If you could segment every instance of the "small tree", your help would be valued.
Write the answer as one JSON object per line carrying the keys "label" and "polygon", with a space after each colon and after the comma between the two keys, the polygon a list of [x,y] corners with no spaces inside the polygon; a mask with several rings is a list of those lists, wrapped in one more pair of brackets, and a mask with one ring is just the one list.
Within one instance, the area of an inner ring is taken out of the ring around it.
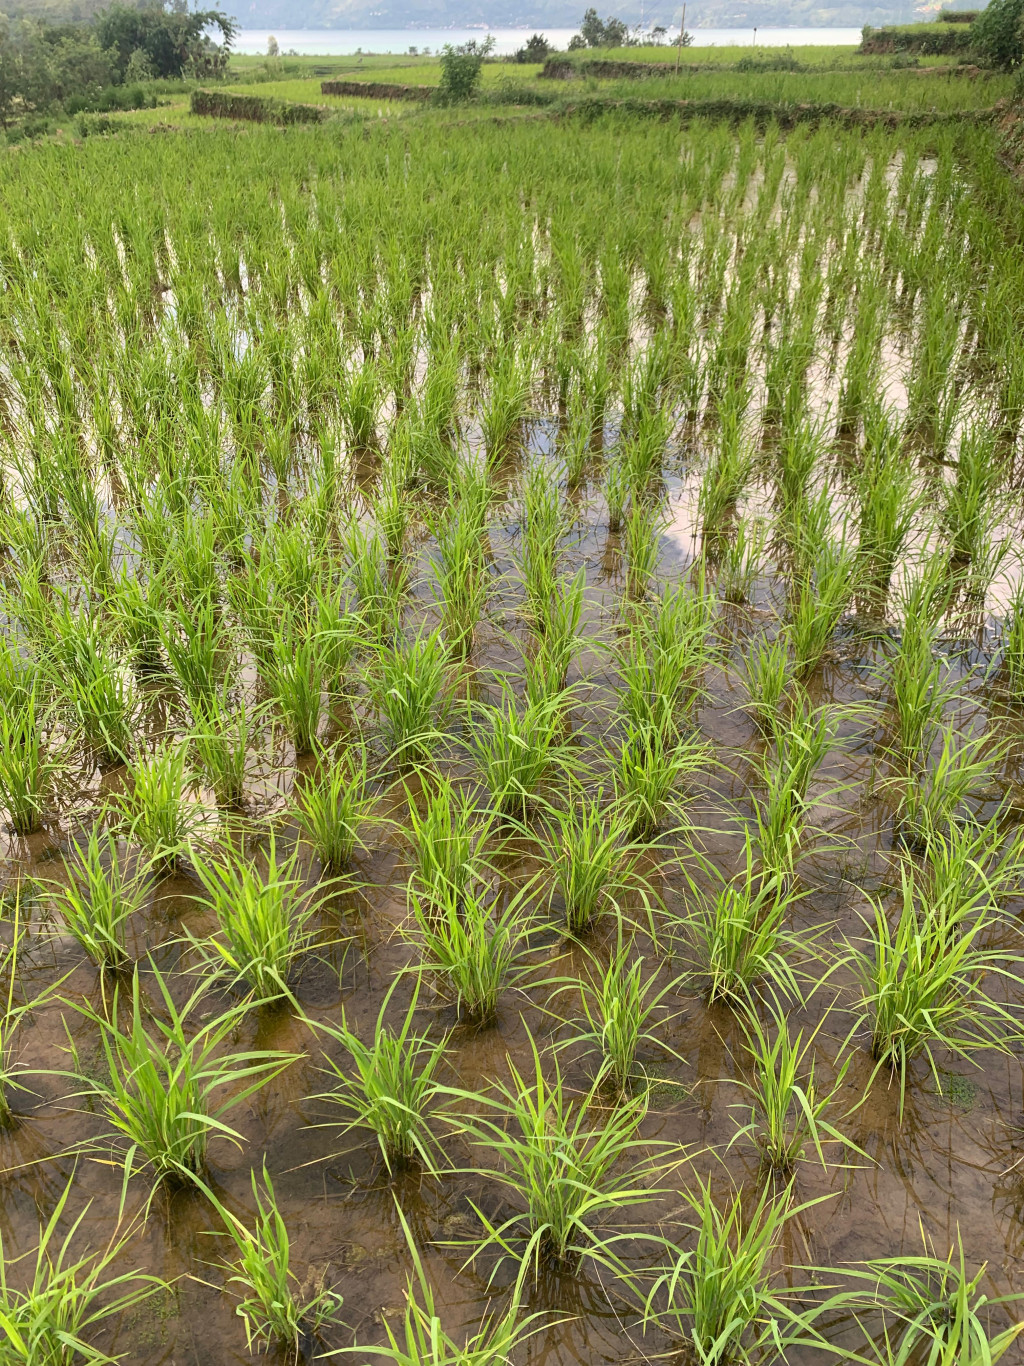
{"label": "small tree", "polygon": [[280,54],[278,41],[274,35],[268,35],[267,44],[267,57],[273,59],[278,58]]}
{"label": "small tree", "polygon": [[[98,14],[95,21],[96,38],[100,46],[112,58],[117,79],[121,80],[132,54],[140,49],[145,53],[157,78],[179,78],[187,72],[201,77],[220,74],[226,66],[232,40],[237,28],[235,21],[217,9],[191,11],[177,0],[159,1],[136,9],[118,1]],[[207,34],[210,28],[218,28],[223,42],[215,44]]]}
{"label": "small tree", "polygon": [[482,66],[485,59],[493,49],[495,41],[492,34],[482,41],[473,40],[457,45],[445,44],[440,57],[442,71],[438,89],[438,98],[445,103],[466,101],[474,94],[479,83]]}
{"label": "small tree", "polygon": [[605,26],[599,17],[595,9],[591,7],[586,11],[580,26],[580,36],[588,47],[599,47],[605,45]]}
{"label": "small tree", "polygon": [[534,33],[522,48],[517,50],[514,56],[514,60],[519,63],[543,63],[553,50],[552,46],[542,34]]}
{"label": "small tree", "polygon": [[585,45],[590,48],[607,47],[618,47],[631,45],[628,26],[624,21],[614,16],[602,21],[594,8],[589,8],[586,12],[580,26],[581,43],[570,42],[570,49]]}
{"label": "small tree", "polygon": [[1012,70],[1019,66],[1024,58],[1024,0],[992,0],[971,25],[971,45],[981,62],[1001,70]]}

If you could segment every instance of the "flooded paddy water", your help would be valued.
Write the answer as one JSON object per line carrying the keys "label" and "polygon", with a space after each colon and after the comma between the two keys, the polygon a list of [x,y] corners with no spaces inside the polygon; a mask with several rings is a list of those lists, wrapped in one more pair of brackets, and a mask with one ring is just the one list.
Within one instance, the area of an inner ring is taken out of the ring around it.
{"label": "flooded paddy water", "polygon": [[352,1358],[464,1363],[695,1360],[1020,1361],[1024,1108],[1020,1046],[1024,651],[1019,543],[1023,276],[989,129],[876,132],[649,127],[612,120],[591,125],[228,132],[32,149],[0,190],[2,525],[3,1078],[1,1361],[173,1363]]}

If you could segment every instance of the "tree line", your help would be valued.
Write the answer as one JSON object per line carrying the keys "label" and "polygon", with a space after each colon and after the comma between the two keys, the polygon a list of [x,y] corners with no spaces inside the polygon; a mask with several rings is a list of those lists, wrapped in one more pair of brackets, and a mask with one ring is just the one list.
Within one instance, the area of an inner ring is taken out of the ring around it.
{"label": "tree line", "polygon": [[55,23],[29,17],[11,20],[0,14],[0,127],[6,128],[13,116],[47,112],[61,107],[71,113],[88,106],[108,91],[156,79],[211,78],[224,74],[237,24],[219,9],[187,10],[187,0],[153,0],[138,7],[116,2],[84,23]]}

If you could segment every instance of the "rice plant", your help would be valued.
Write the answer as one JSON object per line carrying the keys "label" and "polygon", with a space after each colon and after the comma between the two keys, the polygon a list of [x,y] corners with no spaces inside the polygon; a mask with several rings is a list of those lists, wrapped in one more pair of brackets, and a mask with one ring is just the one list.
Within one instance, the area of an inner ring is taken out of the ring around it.
{"label": "rice plant", "polygon": [[160,620],[161,641],[168,665],[196,722],[201,724],[222,694],[231,669],[229,635],[217,604],[207,599],[198,609],[188,608],[169,613]]}
{"label": "rice plant", "polygon": [[0,802],[16,835],[30,835],[41,829],[56,793],[57,783],[67,764],[67,749],[56,742],[51,719],[40,709],[34,688],[22,700],[0,710]]}
{"label": "rice plant", "polygon": [[589,800],[582,793],[569,806],[550,810],[547,829],[540,839],[541,868],[551,878],[552,894],[561,898],[566,931],[575,937],[589,929],[600,915],[621,912],[632,895],[643,895],[644,881],[638,870],[640,850],[630,842],[630,821],[615,813],[605,816],[599,800]]}
{"label": "rice plant", "polygon": [[787,1222],[806,1206],[792,1207],[789,1189],[776,1198],[766,1186],[753,1209],[744,1209],[744,1195],[736,1190],[719,1203],[709,1181],[697,1177],[697,1190],[682,1192],[696,1239],[694,1251],[683,1251],[661,1268],[645,1303],[645,1324],[655,1323],[688,1348],[701,1366],[722,1366],[755,1360],[765,1353],[822,1348],[822,1340],[814,1330],[814,1309],[800,1309],[796,1291],[775,1288],[772,1263]]}
{"label": "rice plant", "polygon": [[61,986],[63,978],[16,1001],[19,978],[19,960],[26,934],[22,916],[21,888],[15,894],[11,942],[0,949],[0,973],[6,977],[6,989],[0,1003],[0,1130],[9,1130],[16,1124],[16,1114],[12,1102],[12,1092],[27,1092],[28,1088],[22,1079],[29,1071],[19,1062],[20,1043],[19,1034],[22,1023],[32,1010],[42,1007]]}
{"label": "rice plant", "polygon": [[141,910],[150,893],[150,882],[144,869],[130,874],[119,857],[117,838],[111,833],[94,824],[84,845],[76,843],[73,857],[66,866],[68,882],[53,886],[52,903],[63,924],[97,967],[118,972],[132,962],[126,940],[126,930],[131,918]]}
{"label": "rice plant", "polygon": [[489,377],[486,405],[481,415],[481,423],[488,462],[493,464],[501,459],[515,443],[527,413],[532,384],[528,357],[508,347],[498,358]]}
{"label": "rice plant", "polygon": [[719,439],[710,461],[703,473],[698,498],[697,513],[705,542],[721,535],[724,519],[734,509],[751,477],[753,466],[753,452],[744,442],[741,429],[737,422],[726,421],[721,424]]}
{"label": "rice plant", "polygon": [[991,1309],[1018,1303],[1020,1295],[990,1296],[980,1288],[987,1272],[987,1262],[970,1276],[960,1231],[946,1258],[937,1257],[922,1234],[924,1248],[921,1254],[869,1259],[862,1267],[848,1269],[847,1275],[860,1287],[849,1294],[849,1302],[868,1311],[882,1310],[886,1321],[885,1343],[897,1342],[896,1361],[920,1360],[930,1366],[946,1366],[955,1362],[996,1363],[1004,1356],[1024,1330],[1024,1321],[1018,1321],[993,1334],[990,1324]]}
{"label": "rice plant", "polygon": [[[581,630],[586,589],[586,569],[581,569],[572,579],[562,576],[554,580],[538,621],[541,631],[533,652],[524,662],[528,695],[532,701],[540,695],[536,690],[536,682],[542,677],[545,681],[545,692],[555,692],[566,687],[570,665],[586,642]],[[531,694],[531,681],[535,686]]]}
{"label": "rice plant", "polygon": [[667,742],[663,728],[650,728],[639,730],[628,727],[612,774],[617,804],[627,820],[631,838],[650,841],[671,818],[678,824],[683,820],[683,788],[711,765],[711,747],[696,731]]}
{"label": "rice plant", "polygon": [[106,1014],[84,1003],[76,1008],[98,1030],[101,1058],[98,1068],[84,1069],[72,1045],[73,1080],[108,1126],[108,1135],[85,1141],[87,1149],[110,1153],[112,1143],[126,1184],[134,1171],[147,1169],[154,1188],[163,1182],[189,1182],[206,1174],[209,1142],[221,1137],[241,1148],[242,1137],[228,1125],[225,1118],[293,1062],[295,1056],[278,1050],[225,1051],[224,1045],[233,1039],[248,1008],[248,1002],[217,1015],[202,1009],[208,998],[205,986],[200,986],[179,1009],[167,981],[154,968],[150,971],[159,993],[155,1009],[143,998],[139,970],[133,974],[128,1000],[119,983],[114,985]]}
{"label": "rice plant", "polygon": [[756,582],[763,569],[764,554],[766,542],[766,530],[763,522],[740,519],[732,535],[723,542],[716,555],[718,567],[717,571],[716,588],[723,601],[737,605],[749,602]]}
{"label": "rice plant", "polygon": [[532,1326],[540,1314],[520,1317],[520,1294],[515,1291],[503,1315],[486,1317],[479,1330],[468,1334],[461,1343],[446,1332],[435,1306],[434,1293],[427,1278],[411,1231],[401,1208],[396,1209],[403,1228],[413,1264],[414,1274],[409,1278],[405,1296],[406,1305],[400,1334],[385,1320],[388,1344],[354,1348],[353,1352],[369,1353],[400,1366],[507,1366],[513,1351],[539,1329]]}
{"label": "rice plant", "polygon": [[521,566],[528,617],[535,630],[543,634],[550,599],[555,589],[561,552],[560,545],[563,528],[559,491],[548,469],[535,464],[524,479]]}
{"label": "rice plant", "polygon": [[4,1330],[3,1359],[16,1366],[105,1366],[114,1360],[92,1340],[164,1287],[157,1278],[135,1269],[115,1273],[113,1264],[124,1257],[130,1242],[131,1230],[118,1237],[116,1231],[102,1251],[77,1254],[72,1249],[89,1223],[91,1202],[84,1206],[61,1237],[61,1225],[67,1223],[66,1212],[75,1177],[66,1183],[46,1223],[40,1225],[35,1247],[17,1255],[8,1252],[0,1236],[0,1322]]}
{"label": "rice plant", "polygon": [[407,645],[381,646],[377,651],[367,681],[370,694],[381,720],[390,750],[400,767],[407,768],[428,763],[439,735],[438,724],[447,700],[447,651],[440,635],[436,633],[421,635]]}
{"label": "rice plant", "polygon": [[408,810],[408,826],[415,882],[422,895],[429,899],[433,889],[449,888],[457,896],[461,896],[473,879],[475,866],[474,854],[486,831],[487,825],[480,817],[472,795],[458,788],[446,777],[432,780],[425,774],[425,808],[422,814],[410,792]]}
{"label": "rice plant", "polygon": [[661,550],[661,538],[664,520],[658,511],[643,501],[634,500],[626,525],[624,543],[624,552],[627,568],[627,585],[630,596],[639,601],[645,599],[650,591],[656,572]]}
{"label": "rice plant", "polygon": [[[574,1272],[584,1259],[618,1270],[613,1241],[603,1228],[607,1220],[629,1215],[655,1195],[650,1164],[644,1161],[637,1131],[648,1106],[644,1093],[624,1100],[611,1111],[596,1112],[597,1090],[573,1100],[555,1057],[550,1066],[552,1078],[548,1080],[535,1042],[531,1039],[533,1069],[525,1074],[509,1061],[510,1083],[499,1082],[492,1093],[483,1097],[482,1114],[459,1116],[458,1125],[494,1165],[487,1169],[517,1208],[498,1225],[475,1207],[486,1233],[478,1252],[493,1244],[520,1264],[519,1282],[532,1271],[535,1280],[545,1266]],[[454,1096],[480,1105],[480,1097],[454,1092]]]}
{"label": "rice plant", "polygon": [[872,413],[867,422],[864,463],[857,470],[856,487],[859,503],[858,532],[858,554],[862,563],[865,581],[883,601],[888,594],[894,571],[904,552],[921,510],[922,499],[915,491],[914,466],[903,457],[899,432],[887,413]]}
{"label": "rice plant", "polygon": [[993,437],[975,426],[965,437],[959,450],[954,480],[947,486],[943,510],[943,518],[953,561],[968,562],[984,551],[990,526],[997,516],[1001,470],[995,454]]}
{"label": "rice plant", "polygon": [[624,642],[617,651],[620,682],[618,707],[627,723],[638,730],[658,729],[668,742],[678,736],[686,715],[699,700],[704,675],[716,657],[711,631],[716,605],[700,577],[694,587],[669,589],[630,623]]}
{"label": "rice plant", "polygon": [[823,1087],[816,1080],[816,1040],[828,1017],[827,1013],[806,1038],[802,1029],[792,1038],[786,1014],[776,1009],[769,1030],[752,1011],[743,1022],[752,1070],[752,1080],[737,1083],[751,1096],[750,1122],[737,1133],[755,1139],[763,1164],[772,1173],[789,1173],[811,1147],[824,1171],[829,1169],[823,1146],[830,1144],[848,1145],[849,1141],[826,1116],[842,1090],[851,1060],[849,1055],[838,1062],[832,1080]]}
{"label": "rice plant", "polygon": [[616,535],[620,532],[629,496],[629,487],[624,466],[616,459],[608,464],[604,481],[604,492],[607,514],[608,530],[611,535]]}
{"label": "rice plant", "polygon": [[248,1350],[277,1349],[285,1353],[289,1364],[303,1361],[310,1342],[316,1342],[322,1328],[337,1319],[343,1303],[341,1295],[325,1285],[323,1276],[310,1290],[301,1285],[292,1265],[292,1252],[287,1226],[277,1203],[273,1185],[264,1163],[261,1182],[251,1171],[251,1185],[256,1216],[252,1228],[213,1198],[225,1230],[235,1244],[237,1258],[224,1264],[229,1274],[226,1284],[239,1299],[236,1310],[244,1325]]}
{"label": "rice plant", "polygon": [[844,544],[821,541],[808,555],[807,569],[797,580],[789,626],[798,674],[807,676],[818,667],[830,644],[835,631],[857,588],[857,562],[855,553]]}
{"label": "rice plant", "polygon": [[388,1173],[394,1174],[416,1163],[429,1173],[437,1170],[442,1161],[440,1144],[431,1129],[431,1118],[438,1105],[441,1088],[437,1078],[450,1043],[447,1033],[431,1040],[428,1034],[414,1031],[414,1019],[418,1005],[418,987],[397,1027],[387,1023],[399,977],[385,995],[375,1023],[372,1038],[366,1043],[352,1029],[343,1015],[339,1025],[326,1021],[313,1021],[314,1027],[347,1054],[347,1065],[324,1055],[332,1087],[317,1098],[346,1116],[339,1126],[342,1136],[356,1129],[367,1129],[375,1138]]}
{"label": "rice plant", "polygon": [[1016,890],[1022,874],[1022,847],[1019,835],[1006,836],[1002,827],[1002,813],[998,811],[984,825],[976,820],[954,821],[943,831],[930,831],[921,853],[920,877],[925,896],[934,902],[944,902],[970,910],[998,907]]}
{"label": "rice plant", "polygon": [[155,869],[162,872],[173,871],[191,848],[192,838],[201,823],[203,813],[187,796],[194,786],[194,776],[189,765],[187,745],[168,743],[157,748],[150,757],[139,757],[129,767],[129,789],[118,796],[116,804],[129,840],[136,842],[143,848]]}
{"label": "rice plant", "polygon": [[1006,746],[988,736],[963,736],[950,724],[939,731],[941,746],[938,756],[923,773],[893,778],[891,785],[897,793],[896,832],[901,843],[911,850],[923,851],[931,836],[945,832],[953,821],[966,814],[963,809],[972,793],[984,794],[990,788],[993,772],[1006,754]]}
{"label": "rice plant", "polygon": [[994,977],[1015,982],[1016,951],[993,944],[991,935],[998,923],[998,912],[961,903],[924,900],[909,866],[901,867],[900,897],[894,923],[881,899],[873,901],[873,919],[865,925],[865,947],[852,946],[851,955],[860,990],[864,1022],[870,1030],[870,1050],[879,1068],[888,1070],[898,1082],[902,1110],[910,1067],[919,1056],[925,1058],[940,1093],[942,1086],[935,1054],[950,1052],[963,1058],[980,1048],[1005,1048],[1017,1027],[1014,1010],[986,991],[986,978]]}
{"label": "rice plant", "polygon": [[434,884],[427,899],[411,884],[408,890],[413,924],[405,931],[420,953],[418,970],[432,977],[442,998],[452,1003],[461,1018],[474,1025],[485,1026],[495,1019],[501,992],[521,980],[527,969],[522,957],[531,926],[523,907],[527,889],[492,903],[485,899],[485,889],[466,887],[461,894],[449,884]]}
{"label": "rice plant", "polygon": [[72,721],[101,764],[110,767],[129,761],[135,750],[141,705],[135,679],[113,656],[105,645],[101,645],[90,635],[85,635],[68,672],[54,675],[55,687],[68,698]]}
{"label": "rice plant", "polygon": [[265,858],[255,859],[224,850],[212,857],[193,853],[194,872],[206,895],[201,902],[215,917],[218,929],[199,945],[214,968],[226,973],[232,981],[245,985],[263,1002],[290,995],[293,979],[314,938],[314,924],[323,898],[304,890],[298,871],[299,849],[279,860],[275,839],[271,835]]}
{"label": "rice plant", "polygon": [[362,835],[371,819],[377,800],[370,770],[369,754],[363,741],[320,752],[315,773],[304,775],[293,796],[292,810],[301,833],[314,850],[326,875],[337,876],[349,869],[357,848],[365,848]]}
{"label": "rice plant", "polygon": [[741,680],[748,699],[747,706],[762,730],[770,731],[782,709],[795,680],[795,674],[788,631],[782,630],[769,640],[762,636],[744,649],[740,662]]}
{"label": "rice plant", "polygon": [[393,641],[400,627],[404,592],[407,587],[407,578],[399,565],[389,563],[385,546],[373,530],[353,519],[343,530],[343,546],[350,581],[356,592],[358,617],[369,637],[386,649]]}
{"label": "rice plant", "polygon": [[333,652],[333,641],[322,638],[304,614],[285,614],[274,631],[266,667],[267,688],[274,706],[280,715],[286,733],[298,756],[309,754],[315,749],[326,712],[327,694],[330,684],[329,661]]}
{"label": "rice plant", "polygon": [[560,985],[558,990],[579,996],[587,1028],[571,1041],[593,1042],[601,1050],[600,1078],[617,1098],[625,1095],[635,1081],[645,1079],[644,1069],[637,1059],[638,1049],[645,1043],[664,1050],[664,1043],[652,1026],[656,1021],[663,1022],[665,1000],[678,991],[679,981],[672,980],[659,986],[656,974],[651,973],[636,945],[623,938],[620,919],[618,940],[605,967],[595,962],[595,970],[586,977]]}
{"label": "rice plant", "polygon": [[467,745],[490,795],[495,809],[501,815],[525,820],[545,778],[566,762],[565,746],[560,739],[563,715],[561,697],[555,695],[529,701],[521,712],[510,689],[505,688],[501,705],[478,704],[471,707]]}
{"label": "rice plant", "polygon": [[213,701],[197,727],[189,735],[202,775],[211,788],[218,806],[225,812],[238,811],[243,805],[252,768],[252,751],[258,748],[258,712],[247,705],[243,696],[233,708],[225,696],[220,696]]}
{"label": "rice plant", "polygon": [[1004,626],[1002,637],[1003,653],[1001,663],[1001,671],[1010,695],[1019,703],[1024,696],[1024,586],[1019,586],[1014,594]]}
{"label": "rice plant", "polygon": [[472,504],[464,507],[455,500],[467,492],[464,485],[450,487],[453,505],[448,517],[434,526],[438,553],[435,570],[440,598],[442,628],[450,649],[455,654],[463,657],[471,654],[479,622],[487,599],[488,582],[483,539],[483,520],[473,515]]}
{"label": "rice plant", "polygon": [[710,892],[691,880],[691,906],[677,924],[684,937],[682,948],[684,956],[691,959],[702,982],[707,1002],[748,1003],[764,984],[795,1000],[802,996],[791,956],[806,948],[806,941],[785,930],[786,917],[799,896],[776,877],[764,876],[755,866],[753,843],[747,835],[744,866],[731,878],[708,865],[713,886]]}
{"label": "rice plant", "polygon": [[899,758],[909,767],[917,765],[923,757],[925,740],[932,728],[940,722],[944,710],[952,695],[952,691],[946,679],[947,669],[935,655],[935,630],[918,616],[907,616],[891,665],[890,681],[894,716],[894,747]]}

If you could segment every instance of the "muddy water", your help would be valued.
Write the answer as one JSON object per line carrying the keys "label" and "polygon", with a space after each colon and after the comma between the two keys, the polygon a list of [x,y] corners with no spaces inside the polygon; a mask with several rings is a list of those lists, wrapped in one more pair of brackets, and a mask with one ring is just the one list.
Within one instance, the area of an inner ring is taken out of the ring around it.
{"label": "muddy water", "polygon": [[[232,1045],[283,1048],[301,1057],[231,1117],[245,1143],[212,1142],[210,1180],[217,1199],[244,1218],[254,1213],[249,1172],[266,1164],[293,1241],[295,1274],[312,1284],[322,1275],[344,1296],[343,1322],[326,1331],[321,1349],[383,1342],[387,1322],[398,1329],[411,1262],[397,1208],[409,1221],[447,1329],[474,1328],[514,1275],[490,1253],[468,1262],[483,1214],[497,1222],[516,1208],[498,1183],[473,1169],[490,1161],[438,1121],[451,1171],[388,1182],[369,1135],[332,1128],[318,1044],[290,1006],[249,1014]],[[943,1256],[959,1232],[970,1264],[988,1263],[983,1285],[994,1296],[1024,1290],[1024,1097],[1020,1058],[988,1054],[938,1061],[944,1093],[939,1095],[924,1063],[914,1068],[902,1119],[896,1086],[874,1080],[863,1028],[833,1118],[861,1151],[830,1150],[827,1170],[808,1159],[796,1171],[796,1197],[809,1206],[790,1223],[778,1265],[827,1268],[931,1246]],[[103,1143],[104,1123],[76,1100],[66,1076],[72,1046],[85,1073],[102,1064],[96,1029],[67,1003],[102,1003],[102,984],[74,944],[57,933],[34,889],[55,875],[79,827],[72,812],[57,835],[11,842],[8,867],[23,878],[22,915],[35,917],[21,969],[27,995],[60,981],[59,996],[34,1011],[21,1031],[20,1056],[31,1092],[18,1097],[18,1126],[0,1137],[0,1230],[8,1260],[33,1248],[37,1228],[74,1172],[68,1219],[84,1210],[80,1243],[102,1248],[118,1228],[123,1147]],[[685,981],[672,992],[640,1060],[654,1086],[641,1133],[660,1169],[647,1177],[652,1197],[619,1227],[625,1260],[639,1271],[657,1255],[650,1234],[689,1246],[683,1199],[696,1170],[722,1187],[758,1188],[758,1155],[750,1139],[729,1143],[747,1120],[741,1030],[729,1010],[709,1008]],[[820,831],[800,872],[805,895],[793,913],[791,930],[834,951],[861,935],[870,895],[885,895],[893,870],[891,816],[877,789],[884,732],[878,709],[880,640],[854,623],[844,627],[809,688],[814,702],[850,705],[811,793],[821,799],[810,820]],[[146,1211],[147,1187],[139,1178],[130,1185],[122,1225],[133,1229],[114,1270],[143,1268],[171,1286],[96,1336],[96,1345],[128,1362],[207,1366],[250,1359],[220,1258],[230,1252],[202,1195],[162,1191]],[[407,859],[400,834],[377,826],[357,864],[361,890],[336,899],[323,913],[320,940],[296,984],[297,1001],[310,1021],[347,1019],[365,1038],[371,1031],[385,994],[412,958],[398,931],[406,915]],[[584,945],[568,945],[553,928],[538,933],[530,949],[532,976],[522,988],[505,992],[496,1026],[476,1033],[461,1027],[450,1008],[423,993],[416,1019],[422,1027],[450,1031],[446,1081],[476,1092],[530,1064],[530,1042],[570,1044],[562,1054],[565,1077],[581,1094],[588,1089],[597,1060],[575,1037],[573,999],[548,984],[610,951],[610,929],[600,924]],[[761,578],[749,607],[723,609],[719,625],[727,663],[710,678],[698,721],[719,762],[688,802],[696,843],[725,872],[738,868],[743,845],[735,818],[750,814],[750,759],[764,744],[742,708],[736,665],[751,634],[774,627],[782,585]],[[549,1317],[523,1351],[523,1360],[547,1365],[653,1359],[672,1347],[658,1332],[642,1333],[634,1303],[606,1274],[585,1266],[579,1275],[540,1284],[527,1303]],[[617,605],[617,546],[596,493],[581,500],[581,521],[566,542],[564,568],[588,565],[588,641],[571,678],[585,680],[570,714],[581,754],[594,755],[610,722],[615,680],[606,651]],[[159,884],[135,927],[135,950],[168,971],[190,963],[182,938],[211,930],[187,867]],[[856,1018],[851,973],[842,967],[793,1019],[814,1028],[823,1080]],[[668,840],[650,860],[648,873],[669,914],[684,905],[686,842]],[[663,539],[662,575],[671,581],[686,573],[692,506],[679,482],[669,490],[678,532]],[[972,655],[949,646],[963,685],[962,724],[990,701],[978,677],[994,641],[990,631]],[[487,627],[472,661],[483,669],[514,663],[505,617]],[[517,531],[510,503],[491,532],[498,569],[509,569]],[[500,853],[509,880],[524,882],[536,866],[529,842],[520,840]],[[1015,740],[1002,789],[1019,791],[1024,727],[1003,715],[998,725]],[[657,957],[642,923],[637,936],[651,970],[668,982],[682,964]],[[426,573],[429,542],[421,537],[413,553],[415,578]],[[407,978],[392,997],[392,1014],[403,1012],[413,984]],[[827,1282],[827,1272],[786,1271],[792,1283]],[[810,951],[798,966],[814,984],[822,970]],[[448,768],[469,785],[470,769],[454,750]],[[91,1137],[99,1144],[76,1159],[67,1155]],[[383,793],[381,812],[399,810],[395,796]],[[184,1001],[190,984],[181,976],[174,989]]]}

